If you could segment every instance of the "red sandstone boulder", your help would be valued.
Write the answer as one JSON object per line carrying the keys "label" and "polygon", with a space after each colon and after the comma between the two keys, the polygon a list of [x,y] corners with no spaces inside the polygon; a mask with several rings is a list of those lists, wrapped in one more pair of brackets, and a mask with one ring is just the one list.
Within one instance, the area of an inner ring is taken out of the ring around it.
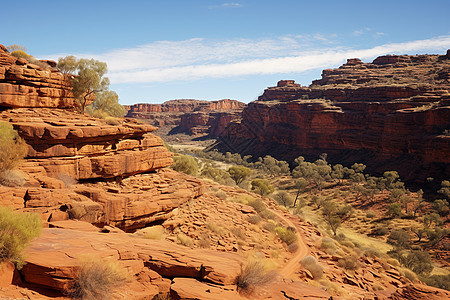
{"label": "red sandstone boulder", "polygon": [[79,265],[79,260],[82,256],[89,255],[96,257],[116,260],[128,267],[131,274],[150,281],[158,281],[158,276],[143,276],[143,272],[148,269],[155,271],[162,276],[173,277],[187,277],[210,281],[219,284],[228,285],[233,284],[240,270],[240,264],[244,261],[238,255],[226,253],[220,253],[208,250],[194,250],[168,242],[143,239],[127,235],[75,231],[67,229],[50,228],[44,230],[41,236],[33,241],[32,245],[27,248],[27,263],[20,271],[24,281],[44,288],[63,291],[67,289],[75,276],[75,272]]}

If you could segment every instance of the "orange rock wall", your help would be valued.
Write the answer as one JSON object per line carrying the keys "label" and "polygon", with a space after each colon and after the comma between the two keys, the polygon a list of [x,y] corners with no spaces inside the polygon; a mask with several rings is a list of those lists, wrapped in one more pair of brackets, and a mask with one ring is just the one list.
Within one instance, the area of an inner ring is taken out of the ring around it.
{"label": "orange rock wall", "polygon": [[[424,175],[433,168],[439,177],[450,176],[450,136],[444,134],[445,130],[450,129],[450,81],[444,76],[438,75],[450,69],[450,55],[442,56],[435,55],[425,56],[390,56],[377,58],[373,63],[364,63],[356,59],[351,59],[344,65],[337,69],[323,71],[322,79],[314,81],[311,86],[305,87],[290,81],[280,81],[277,86],[268,88],[258,100],[249,104],[242,112],[242,120],[231,123],[222,135],[227,141],[223,150],[258,155],[270,154],[289,159],[302,155],[316,157],[325,151],[334,162],[362,161],[377,167],[403,169],[403,175],[407,177]],[[360,155],[352,157],[356,152]]]}
{"label": "orange rock wall", "polygon": [[128,112],[128,117],[134,117],[141,116],[145,113],[177,112],[182,113],[197,111],[225,110],[238,109],[242,109],[245,105],[244,103],[234,100],[227,99],[214,101],[196,100],[192,100],[173,100],[167,101],[161,104],[151,104],[145,103],[135,104],[130,106]]}
{"label": "orange rock wall", "polygon": [[7,52],[4,46],[0,45],[0,107],[42,107],[65,108],[70,108],[74,106],[74,101],[72,92],[70,79],[68,75],[64,75],[54,68],[49,65],[45,68],[28,62],[24,59],[13,57]]}

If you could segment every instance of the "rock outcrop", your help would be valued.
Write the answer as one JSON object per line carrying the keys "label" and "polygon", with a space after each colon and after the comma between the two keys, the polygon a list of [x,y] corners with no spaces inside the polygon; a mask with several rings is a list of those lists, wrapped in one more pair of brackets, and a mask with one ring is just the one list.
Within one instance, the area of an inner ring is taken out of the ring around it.
{"label": "rock outcrop", "polygon": [[314,81],[310,87],[301,86],[293,81],[280,81],[277,86],[266,89],[263,95],[244,109],[241,121],[233,122],[222,135],[224,150],[249,154],[263,155],[268,153],[290,160],[300,155],[317,158],[320,153],[327,152],[329,161],[343,163],[362,162],[379,171],[390,169],[398,169],[403,177],[408,179],[435,176],[442,178],[450,174],[450,137],[447,132],[450,127],[450,82],[446,75],[450,69],[450,60],[447,56],[429,55],[415,56],[385,56],[377,58],[371,63],[364,63],[356,59],[351,59],[338,69],[323,70],[322,79]]}
{"label": "rock outcrop", "polygon": [[[160,277],[185,277],[208,281],[220,285],[231,285],[235,283],[236,278],[240,271],[240,265],[244,260],[236,254],[226,253],[219,253],[209,250],[190,249],[173,243],[139,238],[125,234],[115,233],[84,232],[66,229],[51,228],[44,230],[42,234],[27,250],[28,254],[27,263],[20,272],[25,283],[51,290],[64,292],[68,290],[80,265],[80,261],[85,255],[100,259],[105,258],[117,261],[127,268],[132,278],[137,278],[141,285],[155,285],[155,280],[157,286],[165,281]],[[148,289],[147,293],[153,293],[150,298],[159,293],[161,286],[154,293],[154,289]],[[170,280],[165,279],[167,291],[170,285]],[[133,294],[127,299],[138,299]],[[159,282],[155,279],[159,278]]]}
{"label": "rock outcrop", "polygon": [[129,108],[127,116],[130,117],[145,118],[145,113],[165,113],[169,112],[174,113],[183,113],[197,111],[227,110],[241,109],[246,105],[243,103],[235,100],[227,99],[220,100],[214,101],[198,100],[190,99],[181,99],[179,100],[173,100],[167,101],[161,104],[156,104],[142,103],[131,105]]}
{"label": "rock outcrop", "polygon": [[[133,119],[123,119],[113,123],[73,111],[73,97],[66,98],[65,95],[70,95],[70,80],[50,66],[48,70],[30,69],[30,64],[12,56],[1,46],[0,51],[0,70],[5,75],[0,81],[4,86],[17,86],[23,95],[12,96],[0,89],[0,121],[9,122],[28,145],[28,153],[21,167],[26,184],[17,188],[0,187],[0,204],[22,210],[39,212],[45,222],[49,222],[77,218],[99,226],[110,225],[129,231],[144,227],[149,223],[169,218],[173,210],[182,204],[203,194],[202,183],[197,179],[168,170],[160,170],[172,164],[172,153],[165,148],[162,139],[150,133],[157,129],[150,125],[140,123]],[[51,92],[56,97],[49,97],[39,90],[50,87],[59,92]],[[12,76],[13,69],[19,72],[34,75],[21,78]],[[129,177],[140,173],[147,173],[139,176]]]}
{"label": "rock outcrop", "polygon": [[105,121],[67,110],[43,108],[19,108],[0,112],[0,121],[5,121],[12,124],[29,146],[27,161],[23,168],[29,169],[44,170],[47,176],[55,177],[62,174],[67,175],[77,180],[83,179],[110,178],[151,171],[168,166],[172,161],[172,154],[165,149],[160,138],[151,134],[156,128],[150,125],[139,124],[134,120],[125,120],[119,125],[109,125]]}
{"label": "rock outcrop", "polygon": [[33,64],[22,58],[18,58],[11,56],[3,45],[0,45],[0,107],[39,107],[68,108],[73,107],[74,101],[73,95],[71,89],[71,84],[69,75],[65,75],[54,68],[57,63],[49,61],[40,65]]}

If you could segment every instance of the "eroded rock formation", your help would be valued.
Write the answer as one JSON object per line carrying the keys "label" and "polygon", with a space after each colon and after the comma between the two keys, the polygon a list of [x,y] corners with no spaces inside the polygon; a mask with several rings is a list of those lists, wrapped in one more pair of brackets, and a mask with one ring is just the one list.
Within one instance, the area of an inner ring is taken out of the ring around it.
{"label": "eroded rock formation", "polygon": [[11,56],[3,45],[0,45],[0,107],[42,107],[65,108],[73,107],[74,101],[71,89],[70,77],[59,72],[55,67],[56,63],[51,61],[45,62],[46,68],[30,63],[24,59]]}
{"label": "eroded rock formation", "polygon": [[227,99],[214,101],[183,99],[184,100],[173,100],[167,101],[161,104],[148,104],[142,103],[129,106],[127,116],[145,120],[149,123],[156,126],[173,126],[171,133],[186,133],[192,135],[207,135],[216,136],[224,131],[227,124],[232,121],[240,118],[240,113],[245,106],[244,103],[234,100]]}
{"label": "eroded rock formation", "polygon": [[345,64],[337,69],[323,71],[322,79],[314,81],[311,86],[305,87],[290,81],[280,81],[277,86],[268,88],[258,100],[249,104],[242,113],[242,120],[232,123],[222,135],[224,150],[251,154],[263,155],[268,153],[290,160],[300,155],[317,158],[319,154],[326,152],[330,161],[343,163],[362,162],[379,171],[390,169],[398,169],[402,175],[408,179],[430,176],[444,177],[450,175],[450,136],[444,132],[450,128],[450,83],[447,75],[450,69],[450,60],[448,55],[387,56],[379,57],[371,63],[364,63],[356,59],[351,59]]}

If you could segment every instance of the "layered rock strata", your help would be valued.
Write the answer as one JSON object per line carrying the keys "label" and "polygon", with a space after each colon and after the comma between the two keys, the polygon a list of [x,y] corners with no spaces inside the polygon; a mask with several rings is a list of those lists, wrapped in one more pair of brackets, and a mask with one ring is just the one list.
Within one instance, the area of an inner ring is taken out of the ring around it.
{"label": "layered rock strata", "polygon": [[33,64],[22,58],[18,58],[11,56],[3,45],[0,45],[0,107],[42,107],[65,108],[71,108],[74,104],[74,100],[71,88],[71,83],[69,75],[64,75],[55,68],[56,63],[49,61],[39,65]]}
{"label": "layered rock strata", "polygon": [[258,100],[251,103],[244,109],[241,121],[232,123],[222,135],[224,150],[252,154],[263,155],[269,153],[289,160],[301,155],[317,158],[319,154],[326,152],[331,162],[351,163],[357,161],[363,162],[373,167],[377,166],[378,170],[397,169],[406,177],[428,176],[432,174],[441,177],[450,175],[450,137],[447,132],[450,127],[450,81],[446,75],[450,69],[450,54],[445,55],[391,56],[379,57],[371,63],[364,63],[356,59],[351,59],[338,69],[322,71],[322,79],[314,81],[311,86],[305,87],[290,81],[279,81],[278,86],[268,88]]}
{"label": "layered rock strata", "polygon": [[156,126],[173,126],[171,134],[178,133],[186,133],[190,135],[205,135],[216,136],[221,133],[229,122],[240,118],[240,113],[246,104],[235,100],[225,99],[215,101],[193,100],[175,100],[167,101],[161,104],[148,104],[142,103],[129,106],[127,116],[144,120],[149,123]]}
{"label": "layered rock strata", "polygon": [[133,120],[125,120],[119,125],[109,125],[103,120],[65,110],[41,108],[22,108],[0,112],[0,121],[5,121],[12,124],[29,146],[27,161],[23,168],[28,170],[37,172],[41,169],[48,176],[67,175],[77,180],[100,178],[110,178],[152,171],[172,164],[171,153],[166,150],[161,139],[149,133],[157,129],[150,125],[139,124]]}

